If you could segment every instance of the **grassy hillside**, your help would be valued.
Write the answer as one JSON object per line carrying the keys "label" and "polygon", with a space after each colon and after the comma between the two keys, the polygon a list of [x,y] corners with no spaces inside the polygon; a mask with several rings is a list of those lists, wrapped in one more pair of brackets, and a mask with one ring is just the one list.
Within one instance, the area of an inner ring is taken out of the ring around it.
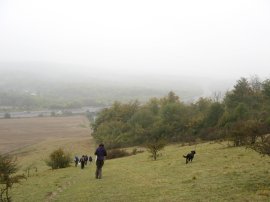
{"label": "grassy hillside", "polygon": [[[106,160],[103,172],[103,179],[99,180],[94,178],[95,167],[93,164],[82,170],[73,166],[69,168],[52,171],[47,168],[42,160],[37,157],[48,153],[55,145],[41,143],[38,148],[43,148],[43,152],[33,152],[26,155],[19,156],[20,163],[30,163],[32,159],[37,159],[35,163],[39,169],[37,173],[32,172],[30,177],[20,185],[17,185],[12,191],[14,201],[115,201],[270,201],[270,161],[269,157],[262,158],[256,153],[250,150],[243,148],[229,148],[226,143],[206,143],[197,145],[196,149],[197,153],[192,164],[185,164],[185,159],[181,156],[194,148],[194,146],[187,146],[173,145],[166,147],[161,156],[157,161],[151,160],[147,152],[128,157],[112,160]],[[91,144],[84,145],[78,144],[82,152],[93,153],[94,149],[93,141]]]}

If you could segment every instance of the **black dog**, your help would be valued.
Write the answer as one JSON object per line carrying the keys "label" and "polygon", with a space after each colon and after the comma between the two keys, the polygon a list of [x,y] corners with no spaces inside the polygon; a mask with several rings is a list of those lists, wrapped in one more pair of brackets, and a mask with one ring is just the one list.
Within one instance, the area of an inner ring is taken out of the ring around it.
{"label": "black dog", "polygon": [[196,154],[195,150],[194,150],[192,151],[185,156],[184,154],[183,157],[186,158],[186,164],[190,161],[191,163],[193,159],[195,154]]}

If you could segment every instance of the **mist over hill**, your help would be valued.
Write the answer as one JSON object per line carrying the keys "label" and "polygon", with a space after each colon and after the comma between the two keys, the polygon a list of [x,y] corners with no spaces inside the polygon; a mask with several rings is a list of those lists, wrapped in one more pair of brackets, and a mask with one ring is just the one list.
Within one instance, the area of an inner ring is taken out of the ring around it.
{"label": "mist over hill", "polygon": [[76,72],[76,66],[59,64],[26,63],[18,64],[5,64],[1,63],[0,86],[0,106],[7,106],[33,108],[53,108],[70,107],[110,105],[113,101],[120,101],[125,102],[136,99],[142,102],[146,101],[152,97],[161,97],[165,95],[170,91],[173,91],[180,96],[181,100],[187,102],[193,101],[202,96],[207,97],[212,96],[214,92],[220,92],[224,94],[233,84],[233,80],[226,80],[203,78],[197,76],[174,75],[172,72],[167,74],[158,74],[154,72],[152,74],[148,74],[121,72],[106,71],[97,68],[92,71],[87,70],[87,67],[84,68],[80,67]]}
{"label": "mist over hill", "polygon": [[0,99],[0,106],[9,105],[41,108],[53,106],[107,105],[115,100],[124,101],[137,99],[143,102],[151,97],[158,97],[166,95],[170,91],[174,91],[184,102],[192,102],[202,96],[209,97],[215,92],[222,94],[232,87],[241,76],[247,78],[256,74],[261,77],[269,77],[270,27],[265,25],[270,25],[269,1],[260,2],[230,1],[222,2],[214,1],[173,1],[169,3],[161,1],[105,1],[81,1],[79,5],[71,1],[33,1],[5,0],[0,2]]}

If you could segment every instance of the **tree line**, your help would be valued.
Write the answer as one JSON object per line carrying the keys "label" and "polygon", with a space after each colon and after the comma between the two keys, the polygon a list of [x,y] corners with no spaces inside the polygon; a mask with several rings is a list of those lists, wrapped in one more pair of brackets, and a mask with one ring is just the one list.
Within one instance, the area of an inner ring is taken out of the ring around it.
{"label": "tree line", "polygon": [[167,96],[160,98],[152,98],[147,102],[142,104],[135,100],[128,103],[114,102],[112,106],[101,111],[98,115],[95,121],[91,124],[93,129],[93,137],[99,142],[103,142],[109,148],[114,148],[146,144],[163,141],[170,142],[190,142],[198,139],[203,140],[216,140],[223,139],[230,140],[234,146],[240,146],[247,145],[252,148],[261,153],[270,155],[270,137],[267,135],[270,131],[270,78],[262,81],[256,76],[249,79],[245,78],[241,78],[237,81],[232,90],[228,91],[222,98],[217,92],[212,98],[199,98],[196,102],[190,103],[185,103],[173,92],[169,92]]}

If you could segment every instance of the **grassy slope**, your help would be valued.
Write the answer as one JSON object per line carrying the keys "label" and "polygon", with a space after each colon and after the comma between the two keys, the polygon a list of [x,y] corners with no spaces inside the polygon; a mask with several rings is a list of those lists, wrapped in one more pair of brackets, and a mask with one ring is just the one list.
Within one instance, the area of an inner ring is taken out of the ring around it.
{"label": "grassy slope", "polygon": [[[37,174],[31,177],[21,185],[17,186],[13,189],[13,197],[14,201],[270,201],[270,161],[269,157],[262,158],[255,152],[241,148],[228,148],[226,144],[217,144],[205,143],[197,146],[195,158],[193,163],[186,165],[185,159],[181,156],[194,148],[193,146],[187,146],[173,145],[169,146],[163,151],[163,155],[156,161],[149,159],[147,152],[124,158],[106,161],[103,171],[103,179],[99,180],[94,179],[95,166],[93,164],[87,167],[83,170],[73,167],[52,171],[47,169],[44,165]],[[95,145],[90,145],[92,153]],[[44,164],[39,161],[38,166]]]}

